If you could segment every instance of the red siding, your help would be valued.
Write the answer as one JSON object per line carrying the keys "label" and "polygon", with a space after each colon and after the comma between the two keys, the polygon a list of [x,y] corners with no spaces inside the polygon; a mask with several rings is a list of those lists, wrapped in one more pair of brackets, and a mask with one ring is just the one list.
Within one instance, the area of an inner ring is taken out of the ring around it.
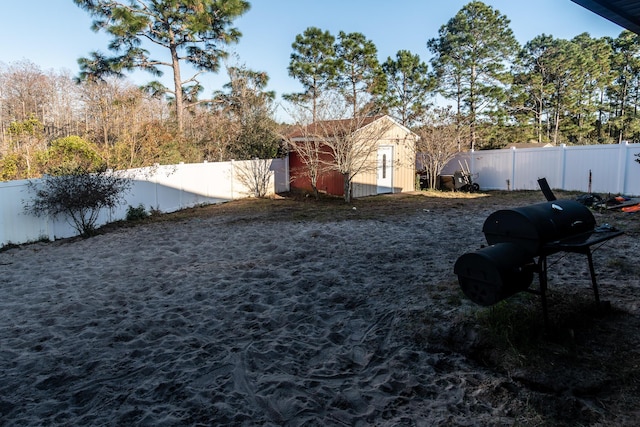
{"label": "red siding", "polygon": [[[339,196],[344,196],[344,181],[342,175],[334,170],[321,174],[318,178],[317,186],[319,191],[332,195]],[[306,167],[298,155],[294,152],[290,152],[289,157],[289,164],[292,177],[291,184],[290,183],[291,189],[299,190],[312,191],[311,183],[309,178],[304,176],[300,177],[296,172]]]}
{"label": "red siding", "polygon": [[291,181],[290,185],[291,189],[312,191],[309,178],[303,176],[299,176],[298,171],[305,168],[304,164],[297,153],[293,152],[289,152],[289,168],[291,176]]}
{"label": "red siding", "polygon": [[341,174],[335,171],[331,171],[321,175],[318,180],[318,189],[327,193],[328,194],[338,196],[344,196],[344,180]]}

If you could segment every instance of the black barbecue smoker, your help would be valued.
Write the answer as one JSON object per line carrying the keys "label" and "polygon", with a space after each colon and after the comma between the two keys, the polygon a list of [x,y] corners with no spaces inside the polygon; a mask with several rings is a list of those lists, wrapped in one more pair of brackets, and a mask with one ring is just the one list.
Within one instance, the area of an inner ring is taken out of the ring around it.
{"label": "black barbecue smoker", "polygon": [[[490,306],[519,292],[526,291],[541,295],[544,318],[547,323],[547,257],[558,252],[569,252],[587,255],[588,263],[596,305],[600,306],[600,301],[592,255],[591,247],[621,235],[623,232],[609,226],[596,226],[596,221],[589,208],[576,201],[568,200],[557,200],[553,197],[547,196],[548,202],[521,207],[496,211],[487,217],[482,227],[488,246],[459,257],[454,267],[461,289],[470,300],[482,306]],[[539,289],[530,289],[535,273],[539,278]]]}

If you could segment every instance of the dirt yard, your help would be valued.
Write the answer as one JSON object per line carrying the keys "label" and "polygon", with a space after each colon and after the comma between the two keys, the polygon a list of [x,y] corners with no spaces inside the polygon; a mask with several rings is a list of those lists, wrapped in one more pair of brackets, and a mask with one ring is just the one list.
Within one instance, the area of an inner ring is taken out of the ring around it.
{"label": "dirt yard", "polygon": [[[541,192],[491,192],[471,195],[423,192],[365,198],[346,205],[342,200],[286,196],[268,200],[245,200],[192,209],[137,222],[110,225],[95,237],[25,245],[0,251],[0,425],[319,425],[430,426],[434,425],[631,426],[640,425],[640,216],[611,210],[593,213],[599,225],[607,223],[626,232],[595,250],[594,258],[602,300],[609,302],[610,311],[596,311],[585,256],[560,254],[549,257],[549,328],[544,326],[539,296],[523,292],[488,309],[474,304],[462,294],[452,267],[459,256],[484,246],[483,222],[494,210],[544,202]],[[558,198],[576,198],[576,193],[559,193]]]}

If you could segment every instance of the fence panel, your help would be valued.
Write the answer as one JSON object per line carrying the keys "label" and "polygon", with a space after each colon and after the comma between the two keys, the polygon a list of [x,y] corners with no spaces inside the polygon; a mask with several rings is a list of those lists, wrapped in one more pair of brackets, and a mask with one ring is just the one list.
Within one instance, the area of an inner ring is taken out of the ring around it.
{"label": "fence panel", "polygon": [[[219,203],[253,195],[250,184],[241,178],[242,171],[255,170],[250,167],[257,162],[265,166],[264,172],[268,174],[267,187],[267,194],[289,191],[288,158],[283,159],[171,165],[134,169],[125,172],[125,176],[131,179],[132,186],[125,196],[125,203],[112,210],[104,210],[99,214],[97,226],[126,218],[126,213],[129,206],[137,207],[142,204],[148,212],[151,209],[163,212],[170,212],[203,204]],[[26,214],[23,205],[34,196],[28,180],[19,181],[0,182],[0,247],[11,243],[18,244],[44,239],[53,240],[57,238],[71,237],[77,234],[76,230],[63,219],[41,218]],[[31,180],[37,186],[41,180]]]}
{"label": "fence panel", "polygon": [[575,190],[585,192],[589,192],[589,177],[591,172],[592,180],[591,191],[602,193],[615,193],[623,191],[619,186],[619,177],[618,162],[621,148],[625,146],[615,145],[604,145],[594,150],[592,146],[570,147],[566,149],[564,168],[564,182],[561,187],[568,190]]}
{"label": "fence panel", "polygon": [[524,190],[537,189],[538,185],[537,180],[542,177],[546,177],[551,186],[561,182],[561,170],[562,154],[560,148],[550,147],[543,149],[529,149],[511,150],[513,158],[513,176],[510,189],[515,190]]}
{"label": "fence panel", "polygon": [[507,150],[502,151],[498,151],[483,153],[478,152],[471,155],[470,164],[471,171],[474,176],[474,180],[484,188],[490,189],[501,188],[513,188],[513,177],[514,171],[513,166],[513,154]]}
{"label": "fence panel", "polygon": [[622,154],[619,163],[620,186],[619,186],[621,194],[635,195],[640,195],[640,162],[639,164],[640,158],[636,156],[640,154],[640,144],[628,145],[626,152]]}
{"label": "fence panel", "polygon": [[591,174],[591,192],[632,195],[640,195],[640,166],[636,161],[640,152],[640,144],[625,144],[547,147],[542,148],[510,149],[478,151],[458,154],[443,170],[443,174],[451,174],[460,167],[458,161],[467,161],[475,180],[483,190],[539,190],[537,180],[542,177],[546,177],[551,188],[567,190],[588,192]]}

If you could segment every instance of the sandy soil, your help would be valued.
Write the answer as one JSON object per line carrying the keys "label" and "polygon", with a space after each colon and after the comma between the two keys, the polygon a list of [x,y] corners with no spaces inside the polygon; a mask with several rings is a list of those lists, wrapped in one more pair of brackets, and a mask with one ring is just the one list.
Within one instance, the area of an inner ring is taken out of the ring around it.
{"label": "sandy soil", "polygon": [[628,232],[593,253],[602,297],[613,307],[607,313],[595,312],[585,256],[558,256],[550,260],[550,327],[544,328],[538,296],[522,293],[489,309],[477,306],[463,296],[452,267],[458,257],[483,245],[482,223],[494,210],[545,201],[539,192],[521,193],[493,193],[479,198],[444,198],[421,195],[395,195],[358,200],[349,206],[339,201],[296,199],[238,201],[165,216],[136,225],[120,224],[95,237],[27,245],[0,251],[0,425],[145,425],[156,426],[207,425],[431,426],[436,425],[554,425],[633,426],[640,424],[640,291],[638,245],[640,216],[611,211],[594,213],[598,222],[612,224]]}

